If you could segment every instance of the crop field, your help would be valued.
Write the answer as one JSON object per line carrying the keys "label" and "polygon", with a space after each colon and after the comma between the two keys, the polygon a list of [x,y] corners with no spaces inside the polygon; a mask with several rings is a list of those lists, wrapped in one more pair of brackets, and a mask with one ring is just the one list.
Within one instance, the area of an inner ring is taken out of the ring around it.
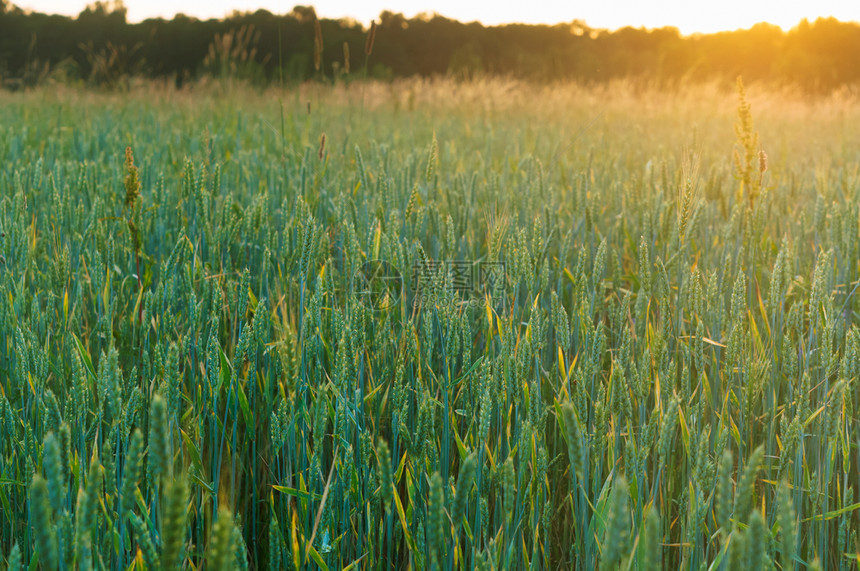
{"label": "crop field", "polygon": [[808,99],[753,84],[681,86],[671,91],[622,82],[592,88],[483,79],[315,84],[260,91],[223,81],[178,90],[147,84],[122,94],[50,86],[0,97],[0,569],[211,570],[241,569],[358,570],[857,569],[860,524],[860,100],[849,92]]}

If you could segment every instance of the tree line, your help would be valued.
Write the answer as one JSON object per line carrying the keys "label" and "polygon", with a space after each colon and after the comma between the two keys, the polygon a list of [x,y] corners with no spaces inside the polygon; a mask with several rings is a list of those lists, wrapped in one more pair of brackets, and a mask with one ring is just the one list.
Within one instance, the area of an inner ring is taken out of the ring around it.
{"label": "tree line", "polygon": [[856,88],[860,77],[860,25],[825,17],[812,22],[805,20],[787,32],[763,22],[745,30],[684,36],[674,27],[647,30],[628,27],[613,31],[594,29],[580,21],[555,25],[521,25],[484,26],[477,22],[464,23],[436,15],[410,18],[386,10],[375,23],[373,46],[368,46],[368,29],[353,20],[317,19],[313,7],[297,6],[289,13],[277,15],[264,10],[204,21],[181,15],[129,24],[122,1],[92,3],[75,18],[23,11],[5,0],[0,0],[0,75],[6,85],[32,85],[50,78],[101,85],[119,85],[134,76],[171,80],[180,85],[204,76],[237,77],[258,84],[361,77],[450,76],[498,75],[536,81],[575,81],[592,84],[625,77],[670,86],[689,81],[743,78],[799,87],[809,92],[825,92],[844,87]]}

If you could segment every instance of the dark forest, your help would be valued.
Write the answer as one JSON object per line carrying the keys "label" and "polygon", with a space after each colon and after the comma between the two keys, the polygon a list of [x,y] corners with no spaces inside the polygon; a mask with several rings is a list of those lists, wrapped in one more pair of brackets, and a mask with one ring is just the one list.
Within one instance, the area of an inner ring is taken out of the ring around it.
{"label": "dark forest", "polygon": [[477,23],[463,23],[435,15],[412,18],[386,11],[379,16],[372,53],[366,54],[367,29],[355,21],[321,19],[318,28],[322,40],[318,71],[315,65],[316,15],[312,7],[300,6],[281,16],[263,10],[204,21],[180,15],[171,20],[155,19],[129,24],[122,3],[94,3],[75,18],[22,11],[5,0],[0,0],[0,75],[7,86],[28,86],[51,80],[106,86],[121,85],[131,76],[173,81],[179,85],[204,76],[229,76],[260,85],[316,79],[326,81],[366,77],[374,78],[495,75],[535,81],[574,81],[590,85],[625,77],[665,86],[706,80],[731,81],[740,74],[749,81],[764,81],[779,86],[797,86],[808,92],[826,92],[845,87],[855,88],[860,80],[860,60],[850,55],[860,53],[860,25],[831,19],[805,20],[787,32],[764,22],[746,30],[683,37],[676,28],[599,30],[578,21],[557,25],[511,25],[487,27]]}

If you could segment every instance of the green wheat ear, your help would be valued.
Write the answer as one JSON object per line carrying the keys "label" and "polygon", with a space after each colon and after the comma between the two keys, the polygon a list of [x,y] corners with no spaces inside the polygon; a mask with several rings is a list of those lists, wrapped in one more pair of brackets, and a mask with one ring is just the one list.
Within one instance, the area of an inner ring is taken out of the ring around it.
{"label": "green wheat ear", "polygon": [[747,569],[754,571],[760,571],[764,569],[767,560],[766,547],[771,542],[766,537],[769,533],[766,527],[761,513],[756,508],[752,514],[748,531],[748,540],[747,547],[748,551],[746,561]]}
{"label": "green wheat ear", "polygon": [[565,426],[567,440],[569,461],[579,483],[583,483],[584,467],[585,467],[583,446],[582,441],[582,430],[576,415],[574,407],[571,403],[565,403],[562,407],[562,414]]}
{"label": "green wheat ear", "polygon": [[425,175],[425,182],[429,184],[434,178],[436,171],[436,165],[438,158],[438,145],[435,133],[434,132],[427,159]]}
{"label": "green wheat ear", "polygon": [[461,469],[458,477],[451,515],[455,531],[455,537],[459,532],[459,528],[465,514],[467,499],[473,483],[477,466],[475,455],[471,454],[466,459]]}
{"label": "green wheat ear", "polygon": [[141,552],[142,557],[148,569],[160,569],[160,563],[156,549],[151,535],[146,523],[136,514],[131,514],[131,520],[132,526],[135,532],[135,537]]}
{"label": "green wheat ear", "polygon": [[170,453],[167,430],[168,424],[166,404],[160,394],[156,394],[150,404],[148,450],[148,464],[147,468],[148,480],[151,486],[157,486],[161,478],[168,475],[170,468],[168,458]]}
{"label": "green wheat ear", "polygon": [[728,562],[727,569],[746,569],[746,558],[748,551],[747,545],[749,540],[748,534],[736,528],[729,537],[728,554]]}
{"label": "green wheat ear", "polygon": [[693,214],[695,198],[697,189],[698,163],[698,158],[692,154],[685,158],[683,173],[684,180],[678,203],[678,224],[679,240],[683,246],[687,235],[688,225]]}
{"label": "green wheat ear", "polygon": [[23,571],[22,555],[19,547],[17,543],[15,543],[10,552],[8,559],[8,564],[7,571]]}
{"label": "green wheat ear", "polygon": [[430,479],[430,491],[428,511],[427,537],[431,550],[431,558],[439,564],[443,561],[445,547],[444,500],[444,496],[442,479],[438,472],[435,472]]}
{"label": "green wheat ear", "polygon": [[249,558],[246,544],[242,535],[242,531],[236,521],[232,526],[232,535],[231,535],[234,559],[235,564],[239,571],[247,571],[249,568]]}
{"label": "green wheat ear", "polygon": [[753,503],[753,495],[755,491],[755,485],[759,469],[764,456],[764,450],[763,446],[759,446],[750,456],[748,460],[742,476],[737,488],[737,494],[735,500],[734,513],[736,521],[745,521],[750,513]]}
{"label": "green wheat ear", "polygon": [[661,519],[654,506],[648,512],[642,534],[642,539],[640,542],[640,548],[644,554],[641,569],[644,571],[659,571],[663,568],[662,563],[663,540]]}
{"label": "green wheat ear", "polygon": [[717,482],[716,496],[715,500],[716,504],[716,522],[724,539],[731,531],[731,524],[730,520],[733,507],[733,497],[734,499],[732,476],[734,465],[732,454],[730,450],[726,449],[721,457]]}
{"label": "green wheat ear", "polygon": [[63,499],[63,493],[67,480],[63,472],[63,463],[61,459],[60,447],[56,437],[53,433],[48,433],[44,440],[43,466],[48,482],[50,482],[50,497],[52,509],[58,513],[61,509],[61,503]]}
{"label": "green wheat ear", "polygon": [[34,474],[30,488],[31,518],[32,528],[39,557],[43,567],[49,571],[55,571],[58,567],[58,543],[51,509],[47,482],[41,475]]}
{"label": "green wheat ear", "polygon": [[619,564],[626,553],[628,539],[630,532],[630,513],[628,509],[628,501],[629,491],[626,479],[622,476],[617,476],[614,482],[610,500],[609,512],[603,544],[602,567],[613,569]]}
{"label": "green wheat ear", "polygon": [[207,568],[215,570],[224,570],[235,569],[234,561],[233,538],[233,528],[234,526],[231,512],[226,506],[222,506],[218,511],[218,515],[212,530],[206,553]]}
{"label": "green wheat ear", "polygon": [[143,438],[140,430],[135,430],[130,440],[123,473],[120,501],[120,510],[119,517],[122,519],[129,517],[134,503],[134,496],[137,489],[141,464],[143,449]]}
{"label": "green wheat ear", "polygon": [[161,563],[163,569],[174,569],[180,563],[184,546],[186,530],[185,526],[187,511],[187,496],[185,479],[180,478],[171,478],[167,483],[162,502],[162,527],[161,531],[162,545]]}
{"label": "green wheat ear", "polygon": [[658,447],[660,466],[666,466],[672,450],[674,438],[679,418],[679,402],[677,397],[672,397],[669,402],[668,408],[664,414],[661,426]]}
{"label": "green wheat ear", "polygon": [[91,459],[85,488],[80,488],[77,497],[76,530],[75,543],[81,550],[79,554],[79,560],[87,557],[88,549],[91,542],[91,533],[96,521],[96,507],[99,503],[102,496],[102,467],[95,452]]}
{"label": "green wheat ear", "polygon": [[280,568],[282,557],[282,541],[278,521],[273,512],[268,526],[269,552],[269,564],[270,568]]}
{"label": "green wheat ear", "polygon": [[391,457],[389,447],[385,441],[380,441],[377,446],[378,476],[378,480],[385,509],[389,509],[393,500],[393,484],[391,468]]}
{"label": "green wheat ear", "polygon": [[783,482],[779,486],[778,499],[777,518],[780,529],[782,562],[783,568],[791,568],[796,554],[796,545],[797,523],[794,509],[792,503],[791,493],[787,484]]}
{"label": "green wheat ear", "polygon": [[[733,155],[735,167],[740,183],[737,196],[738,203],[746,196],[751,211],[761,191],[761,179],[755,181],[754,174],[759,152],[759,135],[754,130],[751,107],[746,98],[746,91],[741,76],[738,76],[736,83],[738,96],[738,104],[737,111],[738,121],[735,125],[735,131],[737,140]],[[766,158],[763,164],[766,170]]]}
{"label": "green wheat ear", "polygon": [[76,520],[75,538],[76,560],[82,562],[90,559],[91,531],[94,521],[93,515],[94,511],[91,499],[83,488],[79,488],[76,503]]}

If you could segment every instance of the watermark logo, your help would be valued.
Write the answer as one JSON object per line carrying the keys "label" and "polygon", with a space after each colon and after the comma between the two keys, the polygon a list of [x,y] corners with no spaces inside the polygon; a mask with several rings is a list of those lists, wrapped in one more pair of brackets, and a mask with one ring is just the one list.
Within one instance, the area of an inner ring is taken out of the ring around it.
{"label": "watermark logo", "polygon": [[506,285],[507,272],[505,262],[496,262],[465,260],[428,260],[415,262],[412,267],[411,291],[414,295],[414,304],[434,300],[439,297],[440,277],[444,279],[452,294],[462,302],[474,304],[484,302],[486,294],[491,294]]}
{"label": "watermark logo", "polygon": [[382,310],[387,309],[398,303],[403,289],[403,280],[399,271],[389,263],[381,260],[371,260],[363,264],[355,273],[353,277],[353,288],[359,302],[367,308],[373,310]]}
{"label": "watermark logo", "polygon": [[[507,283],[506,262],[496,262],[464,260],[426,260],[414,262],[411,269],[409,290],[412,305],[417,306],[442,302],[477,305],[485,303],[489,297],[503,289]],[[372,260],[363,264],[353,275],[353,290],[359,303],[372,311],[388,309],[399,303],[404,290],[404,278],[398,269],[388,262],[381,260]]]}

